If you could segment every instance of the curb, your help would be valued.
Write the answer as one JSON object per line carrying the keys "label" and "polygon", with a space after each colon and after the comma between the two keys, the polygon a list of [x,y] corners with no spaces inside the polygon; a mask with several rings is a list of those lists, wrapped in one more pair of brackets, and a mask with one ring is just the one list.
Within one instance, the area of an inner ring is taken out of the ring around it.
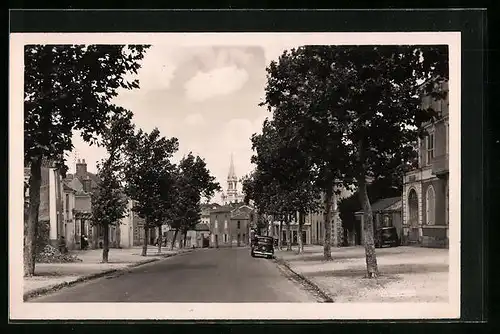
{"label": "curb", "polygon": [[324,303],[334,303],[334,300],[332,296],[321,288],[315,283],[310,280],[301,274],[293,270],[287,262],[281,258],[275,256],[274,260],[277,264],[282,266],[286,268],[290,272],[303,284],[314,291],[314,292],[320,296]]}
{"label": "curb", "polygon": [[70,287],[81,283],[100,278],[107,276],[111,274],[120,273],[125,273],[129,271],[134,268],[147,264],[160,261],[174,256],[189,253],[192,251],[188,251],[180,253],[172,254],[166,254],[160,258],[149,259],[138,262],[119,269],[110,269],[106,270],[96,273],[80,277],[72,281],[66,282],[61,283],[46,287],[38,288],[23,294],[23,301],[25,302],[31,299],[52,293],[67,287]]}

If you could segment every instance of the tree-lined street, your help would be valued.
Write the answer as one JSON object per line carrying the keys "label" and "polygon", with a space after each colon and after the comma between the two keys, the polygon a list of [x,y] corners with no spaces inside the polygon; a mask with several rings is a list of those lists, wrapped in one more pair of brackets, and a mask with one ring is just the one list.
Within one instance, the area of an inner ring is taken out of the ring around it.
{"label": "tree-lined street", "polygon": [[[242,180],[245,203],[240,200],[225,202],[220,212],[210,201],[222,188],[204,158],[191,152],[202,152],[207,147],[187,141],[191,146],[177,162],[174,157],[185,143],[158,128],[144,129],[134,124],[134,115],[148,110],[129,110],[112,103],[119,90],[140,90],[139,80],[129,78],[138,72],[149,46],[41,46],[26,47],[25,114],[25,168],[30,169],[28,205],[26,209],[24,251],[24,276],[30,278],[35,276],[41,224],[39,220],[42,162],[47,162],[62,180],[67,168],[65,154],[73,149],[73,131],[79,130],[85,142],[105,147],[106,154],[98,164],[96,188],[85,191],[92,198],[89,222],[103,231],[102,263],[113,262],[109,230],[118,226],[127,214],[135,216],[126,231],[142,243],[142,257],[148,257],[148,246],[156,245],[159,256],[164,246],[172,250],[178,240],[180,249],[193,239],[189,247],[215,247],[185,253],[131,270],[115,277],[103,278],[36,299],[41,302],[313,302],[313,296],[291,280],[276,262],[251,257],[248,247],[219,248],[219,242],[228,245],[246,243],[255,234],[259,234],[271,223],[280,222],[277,249],[281,250],[282,228],[286,231],[286,252],[293,252],[291,224],[297,223],[297,256],[304,258],[303,233],[307,215],[323,215],[316,223],[322,230],[322,261],[331,264],[335,259],[332,248],[340,247],[341,229],[332,228],[339,221],[333,208],[336,194],[342,189],[355,190],[363,221],[364,276],[375,280],[384,273],[379,270],[376,251],[376,224],[368,191],[371,182],[401,180],[419,161],[420,140],[433,136],[422,127],[435,121],[437,113],[430,102],[428,109],[421,106],[424,95],[440,106],[447,93],[444,88],[448,78],[448,54],[446,48],[439,46],[304,46],[285,51],[266,67],[267,79],[259,106],[270,112],[259,132],[245,138],[251,147],[254,170]],[[76,221],[61,216],[51,221],[52,235],[64,239],[63,230],[74,223],[73,237],[77,235]],[[232,171],[228,177],[228,192],[235,196],[238,180]],[[431,224],[435,223],[435,203],[428,202],[427,211],[432,207]],[[209,207],[203,221],[203,229],[197,229],[202,222],[202,204]],[[434,136],[427,148],[434,158]],[[170,231],[173,235],[167,244],[162,243]],[[51,211],[63,211],[62,199],[59,207]],[[238,212],[244,205],[249,213]]]}
{"label": "tree-lined street", "polygon": [[60,291],[50,295],[31,300],[33,302],[194,302],[316,302],[315,298],[298,284],[291,281],[285,276],[274,262],[263,258],[250,258],[249,248],[221,248],[201,250],[179,255],[157,262],[139,267],[119,276],[99,279]]}

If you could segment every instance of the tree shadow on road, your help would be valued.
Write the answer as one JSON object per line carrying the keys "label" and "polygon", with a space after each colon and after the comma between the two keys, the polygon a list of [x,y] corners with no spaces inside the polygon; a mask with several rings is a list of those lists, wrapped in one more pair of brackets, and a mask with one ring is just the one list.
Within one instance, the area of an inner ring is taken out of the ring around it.
{"label": "tree shadow on road", "polygon": [[[399,274],[416,274],[439,273],[449,273],[449,266],[446,264],[393,264],[391,265],[379,265],[380,275],[386,277],[394,277]],[[366,267],[354,267],[352,268],[334,270],[326,270],[313,272],[305,274],[308,277],[354,277],[358,278],[366,275]]]}

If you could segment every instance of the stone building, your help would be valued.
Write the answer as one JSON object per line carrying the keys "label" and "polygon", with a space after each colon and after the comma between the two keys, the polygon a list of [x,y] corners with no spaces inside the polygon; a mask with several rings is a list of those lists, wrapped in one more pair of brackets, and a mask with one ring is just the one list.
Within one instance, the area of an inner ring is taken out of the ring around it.
{"label": "stone building", "polygon": [[[448,247],[449,211],[449,172],[448,168],[449,136],[449,99],[435,101],[431,96],[423,97],[422,108],[430,106],[438,113],[438,117],[435,121],[422,125],[427,134],[424,139],[418,141],[418,167],[404,175],[403,198],[403,241],[407,244],[417,244],[432,247]],[[448,84],[444,83],[442,87],[446,92],[448,89]]]}
{"label": "stone building", "polygon": [[210,234],[211,238],[210,243],[211,247],[243,246],[249,244],[250,230],[254,221],[254,209],[250,206],[234,203],[230,205],[221,206],[216,209],[210,211]]}
{"label": "stone building", "polygon": [[[277,240],[280,236],[281,238],[282,244],[285,245],[289,242],[293,245],[298,245],[299,238],[298,229],[298,218],[299,220],[298,213],[297,214],[290,223],[290,230],[291,232],[290,239],[287,238],[286,227],[285,221],[281,222],[281,233],[280,230],[280,221],[273,221],[270,225],[271,230],[268,234]],[[307,215],[306,220],[302,227],[302,241],[304,245],[312,244],[311,222],[307,220]]]}

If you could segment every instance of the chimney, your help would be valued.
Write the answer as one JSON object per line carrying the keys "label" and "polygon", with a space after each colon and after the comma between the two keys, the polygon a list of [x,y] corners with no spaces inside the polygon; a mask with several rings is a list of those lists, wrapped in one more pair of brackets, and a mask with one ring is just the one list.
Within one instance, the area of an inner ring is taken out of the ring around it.
{"label": "chimney", "polygon": [[83,160],[78,159],[76,166],[76,177],[77,177],[83,180],[87,174],[87,165],[84,158]]}

